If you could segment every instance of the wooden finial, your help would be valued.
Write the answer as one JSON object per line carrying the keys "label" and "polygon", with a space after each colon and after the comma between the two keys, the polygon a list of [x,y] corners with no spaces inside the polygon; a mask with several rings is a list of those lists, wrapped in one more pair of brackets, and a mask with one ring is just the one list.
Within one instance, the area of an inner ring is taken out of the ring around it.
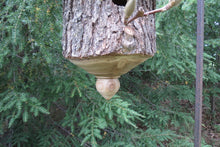
{"label": "wooden finial", "polygon": [[109,100],[116,94],[120,87],[120,83],[118,79],[117,78],[115,79],[97,79],[96,84],[96,88],[99,93],[107,100]]}

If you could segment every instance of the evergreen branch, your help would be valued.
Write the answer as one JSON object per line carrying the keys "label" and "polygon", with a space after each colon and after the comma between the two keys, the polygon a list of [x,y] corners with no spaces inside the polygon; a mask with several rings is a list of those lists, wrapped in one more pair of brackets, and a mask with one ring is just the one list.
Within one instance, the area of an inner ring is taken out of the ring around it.
{"label": "evergreen branch", "polygon": [[168,134],[161,134],[149,135],[148,133],[144,133],[146,134],[139,137],[134,136],[136,137],[131,137],[136,139],[147,138],[152,138],[156,137],[160,136],[158,137],[163,136],[174,136],[174,134],[166,133]]}
{"label": "evergreen branch", "polygon": [[140,95],[141,95],[144,100],[151,105],[156,108],[164,112],[173,113],[174,114],[178,114],[176,112],[169,110],[159,107],[158,106],[154,104],[143,95],[137,87],[135,87],[139,94]]}
{"label": "evergreen branch", "polygon": [[[50,117],[49,118],[49,119],[53,124],[54,125],[56,126],[65,132],[70,136],[74,137],[80,142],[82,142],[82,140],[78,137],[72,133],[68,130],[57,123]],[[85,143],[84,145],[88,147],[90,147],[89,144]]]}
{"label": "evergreen branch", "polygon": [[138,137],[136,136],[131,138],[137,139],[148,138],[152,138],[160,136],[172,136],[185,139],[186,140],[193,143],[193,140],[186,136],[184,136],[176,134],[167,133],[165,134],[161,134],[149,135],[149,133],[144,133],[146,134]]}
{"label": "evergreen branch", "polygon": [[16,42],[16,38],[17,32],[16,34],[17,28],[18,22],[19,22],[23,11],[24,11],[26,10],[22,8],[24,8],[25,1],[27,0],[23,0],[23,2],[21,6],[20,11],[18,16],[17,21],[15,25],[15,31],[14,42]]}
{"label": "evergreen branch", "polygon": [[96,145],[96,143],[94,133],[95,120],[94,116],[95,106],[93,103],[92,113],[92,117],[91,115],[92,119],[92,128],[91,128],[92,142],[91,141],[92,145]]}

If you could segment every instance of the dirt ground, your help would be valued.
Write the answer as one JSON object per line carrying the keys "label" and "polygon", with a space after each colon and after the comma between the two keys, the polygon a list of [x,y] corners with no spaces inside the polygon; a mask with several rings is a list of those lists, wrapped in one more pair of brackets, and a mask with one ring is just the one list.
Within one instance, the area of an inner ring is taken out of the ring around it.
{"label": "dirt ground", "polygon": [[216,98],[215,103],[213,103],[213,110],[203,110],[203,115],[202,132],[203,138],[204,138],[206,142],[214,147],[220,147],[220,98]]}

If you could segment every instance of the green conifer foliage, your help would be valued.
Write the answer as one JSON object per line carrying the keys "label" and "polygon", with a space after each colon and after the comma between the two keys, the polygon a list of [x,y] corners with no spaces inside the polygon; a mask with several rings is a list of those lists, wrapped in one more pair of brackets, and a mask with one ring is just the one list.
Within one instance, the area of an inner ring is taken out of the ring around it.
{"label": "green conifer foliage", "polygon": [[[104,147],[115,146],[124,146],[128,147],[143,146],[151,147],[160,146],[178,146],[189,147],[193,146],[194,109],[196,36],[196,0],[188,0],[181,3],[179,7],[156,15],[157,41],[158,52],[154,57],[121,77],[121,91],[109,101],[104,100],[95,89],[95,78],[66,60],[62,55],[61,41],[62,37],[62,2],[58,0],[0,0],[0,146],[37,146],[41,147],[56,146],[87,146],[100,146]],[[211,99],[219,102],[220,89],[219,84],[220,77],[219,73],[220,61],[219,49],[220,45],[219,35],[220,31],[219,22],[220,10],[220,3],[215,0],[205,1],[205,42],[204,65],[204,114],[212,114],[212,125],[217,128],[217,124],[220,120],[216,117],[217,110],[220,110],[220,103],[215,103],[216,109],[212,109]],[[203,146],[216,145],[216,142],[207,142],[203,141]],[[168,1],[158,1],[158,8]]]}

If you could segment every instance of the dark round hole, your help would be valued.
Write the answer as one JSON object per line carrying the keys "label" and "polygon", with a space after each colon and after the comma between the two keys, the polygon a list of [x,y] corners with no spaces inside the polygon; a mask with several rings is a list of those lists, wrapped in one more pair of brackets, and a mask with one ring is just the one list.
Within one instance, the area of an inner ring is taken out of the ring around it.
{"label": "dark round hole", "polygon": [[125,6],[127,2],[127,0],[112,0],[113,3],[120,6]]}

